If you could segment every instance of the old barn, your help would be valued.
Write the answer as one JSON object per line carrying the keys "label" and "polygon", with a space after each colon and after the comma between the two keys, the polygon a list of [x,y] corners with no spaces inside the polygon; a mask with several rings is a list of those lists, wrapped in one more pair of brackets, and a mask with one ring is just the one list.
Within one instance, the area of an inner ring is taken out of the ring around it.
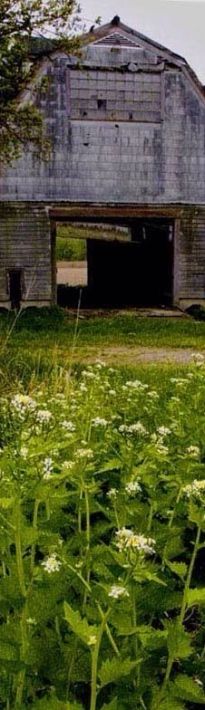
{"label": "old barn", "polygon": [[[103,224],[103,239],[87,238],[88,286],[94,302],[138,306],[177,306],[183,309],[194,303],[205,304],[205,92],[197,77],[184,59],[125,25],[116,16],[110,23],[89,32],[83,39],[81,57],[69,56],[62,52],[50,51],[38,61],[36,79],[30,93],[44,115],[51,144],[50,158],[46,162],[37,158],[31,147],[9,168],[2,167],[0,174],[0,306],[5,308],[33,305],[48,305],[56,301],[56,270],[55,247],[56,223]],[[122,235],[110,238],[110,226],[118,226]],[[49,81],[41,86],[40,78],[47,75]]]}

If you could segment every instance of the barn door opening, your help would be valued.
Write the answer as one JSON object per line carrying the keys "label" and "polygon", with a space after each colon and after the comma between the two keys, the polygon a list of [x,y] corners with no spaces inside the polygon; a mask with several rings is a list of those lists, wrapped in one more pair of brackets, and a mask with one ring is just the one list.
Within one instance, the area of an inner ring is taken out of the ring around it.
{"label": "barn door opening", "polygon": [[135,261],[136,270],[135,274],[136,282],[136,295],[138,303],[146,306],[170,306],[173,302],[173,260],[174,238],[174,224],[167,221],[157,219],[153,220],[139,220],[132,229],[132,238],[136,246]]}
{"label": "barn door opening", "polygon": [[19,309],[21,304],[22,296],[22,271],[19,269],[13,269],[8,271],[8,285],[9,297],[11,304],[11,308],[14,309]]}

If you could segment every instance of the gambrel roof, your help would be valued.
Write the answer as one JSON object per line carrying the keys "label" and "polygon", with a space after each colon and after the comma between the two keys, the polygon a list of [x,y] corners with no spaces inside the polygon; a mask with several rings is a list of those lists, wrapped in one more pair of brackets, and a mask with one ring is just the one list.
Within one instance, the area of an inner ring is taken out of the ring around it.
{"label": "gambrel roof", "polygon": [[110,23],[97,27],[93,26],[88,33],[84,34],[83,39],[84,43],[91,42],[95,44],[106,46],[108,45],[115,46],[128,46],[137,48],[137,46],[141,49],[143,48],[156,53],[162,58],[169,57],[180,63],[186,64],[186,60],[184,58],[144,35],[121,22],[120,18],[116,15]]}
{"label": "gambrel roof", "polygon": [[[109,47],[115,50],[122,48],[129,48],[135,50],[142,50],[157,59],[155,63],[164,62],[173,68],[178,67],[189,79],[200,97],[205,101],[205,91],[203,86],[195,73],[186,60],[181,56],[123,23],[117,15],[110,22],[98,27],[94,25],[90,28],[90,31],[83,34],[80,39],[84,47],[91,45],[99,49]],[[32,55],[38,59],[48,56],[59,51],[56,46],[56,41],[48,38],[40,37],[32,39]]]}
{"label": "gambrel roof", "polygon": [[111,22],[98,27],[92,26],[89,32],[83,35],[82,40],[84,45],[91,43],[99,47],[104,47],[108,46],[115,47],[128,47],[137,49],[137,48],[146,50],[150,53],[157,55],[158,61],[163,60],[170,65],[180,68],[184,74],[189,76],[189,78],[202,97],[205,98],[205,93],[204,88],[197,76],[184,57],[174,52],[130,27],[122,22],[118,16],[115,16]]}

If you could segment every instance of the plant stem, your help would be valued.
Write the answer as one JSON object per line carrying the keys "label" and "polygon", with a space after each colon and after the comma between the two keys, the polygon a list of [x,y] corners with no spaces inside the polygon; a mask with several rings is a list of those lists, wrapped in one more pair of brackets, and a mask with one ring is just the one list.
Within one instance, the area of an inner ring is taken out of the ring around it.
{"label": "plant stem", "polygon": [[120,529],[120,525],[117,509],[116,503],[115,501],[113,505],[116,521],[118,531]]}
{"label": "plant stem", "polygon": [[[192,577],[194,566],[196,559],[199,543],[200,542],[201,528],[197,526],[197,532],[193,552],[191,558],[186,580],[184,590],[181,609],[180,614],[178,618],[179,625],[183,624],[186,611],[187,599],[187,593],[189,589]],[[168,659],[166,672],[161,691],[160,696],[160,700],[169,680],[175,658],[171,655],[169,655]]]}
{"label": "plant stem", "polygon": [[182,603],[180,615],[179,619],[180,623],[183,623],[186,610],[187,598],[187,592],[189,589],[192,577],[195,562],[198,550],[198,546],[200,541],[201,532],[201,528],[199,526],[197,529],[197,533],[193,551],[191,559],[187,576],[184,588],[184,591]]}
{"label": "plant stem", "polygon": [[[18,577],[21,593],[25,600],[20,623],[21,633],[21,659],[23,662],[26,660],[27,650],[27,626],[26,622],[27,616],[26,589],[24,573],[22,550],[21,541],[21,508],[20,501],[17,500],[15,510],[16,523],[15,536],[16,560]],[[19,672],[17,682],[16,698],[15,703],[15,709],[22,707],[23,694],[25,678],[25,668]]]}
{"label": "plant stem", "polygon": [[16,505],[16,512],[15,510],[16,518],[15,541],[16,555],[16,559],[18,576],[19,584],[22,596],[25,597],[26,595],[26,589],[24,575],[23,559],[22,555],[21,538],[21,526],[20,528],[21,520],[21,513],[20,502],[18,501]]}
{"label": "plant stem", "polygon": [[96,710],[97,694],[97,679],[98,661],[99,653],[103,634],[106,627],[107,621],[110,611],[109,609],[104,616],[101,625],[99,629],[97,641],[94,649],[92,652],[92,662],[91,685],[91,691],[90,710]]}
{"label": "plant stem", "polygon": [[[120,653],[115,641],[112,634],[108,624],[106,624],[105,630],[108,638],[113,649],[117,656],[120,657]],[[104,617],[104,615],[101,607],[100,604],[97,604],[97,606],[102,620]]]}
{"label": "plant stem", "polygon": [[[90,570],[88,567],[87,563],[87,559],[89,555],[90,549],[90,514],[89,497],[87,489],[85,487],[84,494],[85,498],[86,518],[86,543],[87,541],[86,550],[86,558],[87,575],[86,577],[87,583],[89,586],[90,578]],[[85,609],[87,601],[87,591],[85,588],[83,603],[83,614],[85,613]]]}
{"label": "plant stem", "polygon": [[181,492],[182,490],[180,486],[180,489],[179,489],[175,505],[172,511],[172,513],[169,520],[168,527],[169,528],[171,528],[173,523],[174,518],[176,509],[176,507],[178,504],[180,500],[181,496]]}
{"label": "plant stem", "polygon": [[[38,500],[36,500],[34,505],[33,522],[33,529],[37,531],[38,508],[39,510],[40,501]],[[35,542],[32,546],[31,551],[31,560],[30,569],[31,575],[32,577],[34,567],[35,557],[35,553],[36,547]]]}
{"label": "plant stem", "polygon": [[151,503],[149,512],[147,528],[147,532],[150,532],[151,531],[153,516],[154,511],[154,507],[153,503]]}

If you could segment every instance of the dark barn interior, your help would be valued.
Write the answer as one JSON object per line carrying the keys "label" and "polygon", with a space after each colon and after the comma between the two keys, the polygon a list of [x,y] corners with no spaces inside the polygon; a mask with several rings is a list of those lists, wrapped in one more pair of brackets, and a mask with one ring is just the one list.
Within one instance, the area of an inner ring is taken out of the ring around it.
{"label": "dark barn interior", "polygon": [[[173,300],[173,260],[174,226],[173,220],[162,218],[142,219],[144,218],[122,222],[121,225],[129,228],[129,236],[121,239],[110,239],[108,234],[108,238],[87,238],[88,285],[82,289],[81,302],[83,307],[111,307],[115,308],[132,307],[155,307],[172,306]],[[79,287],[69,287],[69,282],[67,286],[58,285],[58,301],[60,305],[73,307],[78,297]]]}

